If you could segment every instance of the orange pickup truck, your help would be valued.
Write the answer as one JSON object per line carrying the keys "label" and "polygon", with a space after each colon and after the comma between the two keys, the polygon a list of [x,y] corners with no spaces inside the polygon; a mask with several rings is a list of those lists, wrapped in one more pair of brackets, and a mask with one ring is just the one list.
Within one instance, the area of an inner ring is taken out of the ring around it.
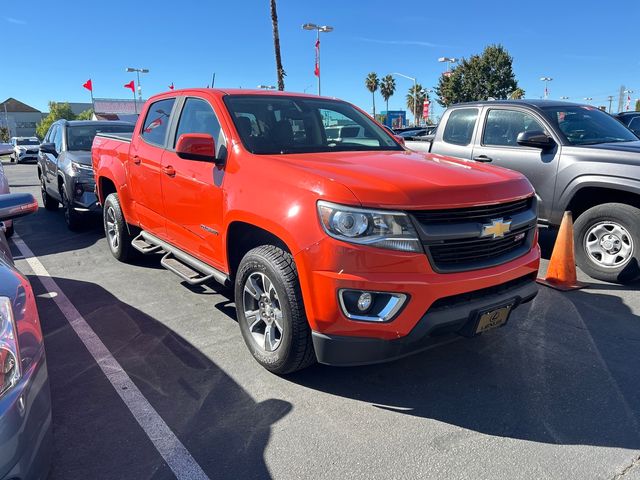
{"label": "orange pickup truck", "polygon": [[92,155],[98,199],[103,206],[105,231],[111,253],[121,261],[131,261],[136,254],[161,254],[161,264],[192,285],[213,280],[233,286],[239,326],[247,347],[258,362],[271,371],[282,375],[305,367],[316,361],[333,365],[355,365],[385,361],[420,351],[447,334],[477,335],[506,323],[513,309],[537,295],[535,279],[540,257],[536,230],[537,204],[533,189],[521,174],[505,169],[441,156],[412,153],[364,112],[345,101],[301,94],[242,90],[190,89],[161,94],[147,100],[132,135],[99,134],[94,140]]}

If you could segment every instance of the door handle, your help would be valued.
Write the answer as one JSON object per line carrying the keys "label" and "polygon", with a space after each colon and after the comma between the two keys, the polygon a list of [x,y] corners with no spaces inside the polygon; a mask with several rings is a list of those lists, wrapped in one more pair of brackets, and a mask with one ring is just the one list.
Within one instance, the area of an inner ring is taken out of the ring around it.
{"label": "door handle", "polygon": [[141,162],[141,160],[139,156],[138,155],[134,155],[132,158],[134,164],[139,165]]}
{"label": "door handle", "polygon": [[474,162],[475,161],[489,163],[487,162],[492,162],[493,159],[492,158],[485,155],[481,155],[473,157]]}
{"label": "door handle", "polygon": [[177,174],[176,173],[175,169],[171,166],[169,165],[170,166],[162,167],[162,172],[171,177],[173,177]]}

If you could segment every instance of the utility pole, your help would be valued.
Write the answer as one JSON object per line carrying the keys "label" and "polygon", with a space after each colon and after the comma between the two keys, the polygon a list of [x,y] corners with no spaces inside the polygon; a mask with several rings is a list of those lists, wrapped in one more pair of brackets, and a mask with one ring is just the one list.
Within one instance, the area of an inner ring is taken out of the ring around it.
{"label": "utility pole", "polygon": [[608,113],[611,113],[612,107],[612,102],[614,98],[614,96],[608,96],[609,106]]}

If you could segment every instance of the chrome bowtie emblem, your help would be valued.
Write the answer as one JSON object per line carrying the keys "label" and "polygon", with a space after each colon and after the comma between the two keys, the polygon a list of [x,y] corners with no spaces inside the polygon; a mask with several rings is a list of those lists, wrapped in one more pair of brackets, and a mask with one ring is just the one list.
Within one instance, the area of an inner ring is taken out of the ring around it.
{"label": "chrome bowtie emblem", "polygon": [[484,224],[482,230],[482,237],[492,236],[494,239],[504,237],[504,234],[510,231],[512,221],[505,221],[501,218],[499,219],[492,219],[491,224]]}

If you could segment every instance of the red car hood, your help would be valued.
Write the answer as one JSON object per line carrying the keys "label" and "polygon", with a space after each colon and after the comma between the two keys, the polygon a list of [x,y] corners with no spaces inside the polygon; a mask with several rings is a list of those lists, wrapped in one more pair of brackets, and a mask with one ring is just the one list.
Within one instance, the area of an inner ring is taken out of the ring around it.
{"label": "red car hood", "polygon": [[379,152],[336,152],[312,154],[290,154],[271,157],[294,167],[340,183],[352,191],[363,206],[404,209],[451,208],[503,202],[517,199],[533,194],[534,190],[523,174],[499,167],[437,155],[403,151],[383,151]]}

